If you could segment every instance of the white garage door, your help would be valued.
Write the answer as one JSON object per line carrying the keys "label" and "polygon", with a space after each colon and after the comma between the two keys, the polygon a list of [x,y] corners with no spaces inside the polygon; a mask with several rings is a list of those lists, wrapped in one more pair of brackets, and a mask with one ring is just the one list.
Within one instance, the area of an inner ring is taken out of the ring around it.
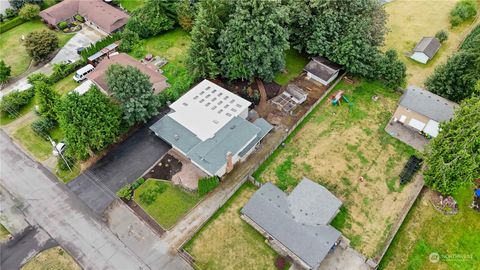
{"label": "white garage door", "polygon": [[433,120],[429,120],[429,121],[425,127],[424,130],[424,132],[433,137],[437,137],[439,132],[439,123]]}
{"label": "white garage door", "polygon": [[422,131],[426,125],[426,124],[416,119],[412,118],[409,122],[408,125],[420,131]]}

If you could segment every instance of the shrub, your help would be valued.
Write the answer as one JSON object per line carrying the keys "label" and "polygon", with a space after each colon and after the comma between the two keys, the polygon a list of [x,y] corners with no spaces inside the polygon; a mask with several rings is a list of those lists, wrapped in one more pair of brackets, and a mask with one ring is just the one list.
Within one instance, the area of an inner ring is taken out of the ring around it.
{"label": "shrub", "polygon": [[85,21],[84,17],[78,14],[74,16],[75,20],[79,21],[77,22],[83,22],[81,23],[85,22]]}
{"label": "shrub", "polygon": [[75,71],[81,67],[85,65],[85,61],[81,60],[68,64],[54,64],[53,69],[53,73],[50,75],[49,80],[50,83],[53,84],[61,80],[71,73]]}
{"label": "shrub", "polygon": [[63,30],[68,28],[68,23],[66,21],[62,21],[58,23],[57,26],[60,30]]}
{"label": "shrub", "polygon": [[17,17],[5,22],[4,21],[1,25],[0,23],[0,34],[5,32],[13,28],[26,22],[25,20],[19,17]]}
{"label": "shrub", "polygon": [[5,11],[5,17],[8,18],[15,18],[13,17],[17,16],[17,12],[16,10],[11,8],[7,8]]}
{"label": "shrub", "polygon": [[16,117],[18,114],[20,109],[24,106],[28,104],[34,96],[34,89],[33,87],[23,91],[14,91],[2,97],[0,101],[0,111],[9,115],[12,117]]}
{"label": "shrub", "polygon": [[135,190],[142,185],[145,181],[145,179],[143,178],[138,178],[131,186],[132,190]]}
{"label": "shrub", "polygon": [[207,177],[199,179],[198,184],[198,192],[200,196],[203,196],[207,194],[214,189],[219,185],[219,179],[217,176],[213,176],[211,177]]}
{"label": "shrub", "polygon": [[116,195],[121,198],[127,200],[131,200],[132,196],[132,192],[131,185],[129,184],[124,185],[121,189],[116,192]]}
{"label": "shrub", "polygon": [[58,48],[59,40],[57,36],[53,31],[47,30],[41,30],[39,31],[35,31],[31,32],[26,36],[24,45],[29,55],[36,61],[40,61],[46,59],[54,50]]}
{"label": "shrub", "polygon": [[119,50],[125,52],[130,52],[133,48],[140,40],[138,34],[135,32],[125,29],[122,33],[122,40],[120,46],[119,45]]}
{"label": "shrub", "polygon": [[42,73],[36,73],[29,75],[27,78],[28,82],[33,85],[38,83],[41,82],[45,83],[50,84],[50,79],[46,74]]}
{"label": "shrub", "polygon": [[0,60],[0,85],[8,81],[11,75],[11,67],[5,64],[6,63],[2,60]]}
{"label": "shrub", "polygon": [[34,19],[38,17],[40,12],[40,8],[38,5],[32,4],[26,4],[20,9],[19,14],[19,16],[23,19],[29,21]]}
{"label": "shrub", "polygon": [[438,31],[435,35],[436,38],[442,43],[448,39],[448,32],[444,30],[439,30],[441,31]]}
{"label": "shrub", "polygon": [[139,198],[141,203],[148,205],[150,205],[154,202],[156,198],[158,193],[157,192],[155,189],[148,189],[146,190],[140,194]]}
{"label": "shrub", "polygon": [[476,16],[477,13],[476,8],[474,1],[470,0],[463,0],[459,2],[458,2],[453,9],[450,14],[450,22],[452,26],[456,26],[467,20],[468,20]]}
{"label": "shrub", "polygon": [[50,131],[54,128],[56,124],[55,121],[45,117],[41,117],[33,122],[31,125],[32,130],[37,134],[43,138],[48,140],[48,135]]}
{"label": "shrub", "polygon": [[275,260],[275,267],[280,270],[282,270],[286,268],[287,264],[287,260],[282,256],[278,255]]}

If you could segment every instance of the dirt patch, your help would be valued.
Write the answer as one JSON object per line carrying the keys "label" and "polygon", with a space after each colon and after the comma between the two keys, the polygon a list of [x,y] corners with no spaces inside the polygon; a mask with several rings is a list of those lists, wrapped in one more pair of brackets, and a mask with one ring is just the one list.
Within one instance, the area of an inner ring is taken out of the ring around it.
{"label": "dirt patch", "polygon": [[143,178],[148,179],[150,178],[166,180],[171,180],[173,176],[177,173],[181,171],[182,167],[182,163],[176,158],[170,154],[166,154],[150,171],[143,176]]}

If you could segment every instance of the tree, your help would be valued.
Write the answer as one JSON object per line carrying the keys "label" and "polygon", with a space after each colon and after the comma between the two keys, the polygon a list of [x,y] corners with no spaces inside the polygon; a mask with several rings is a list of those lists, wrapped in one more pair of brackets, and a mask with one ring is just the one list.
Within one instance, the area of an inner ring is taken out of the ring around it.
{"label": "tree", "polygon": [[34,4],[40,6],[42,3],[43,5],[43,0],[9,0],[9,2],[12,7],[17,10],[21,9],[24,5],[29,4]]}
{"label": "tree", "polygon": [[34,19],[38,17],[40,12],[40,8],[38,5],[34,4],[26,4],[20,9],[19,14],[19,16],[23,19],[29,21]]}
{"label": "tree", "polygon": [[149,80],[149,77],[136,68],[131,66],[124,67],[119,65],[111,65],[106,72],[106,80],[109,88],[113,93],[115,98],[120,101],[123,113],[123,118],[128,125],[130,126],[138,122],[145,122],[154,115],[158,113],[157,104],[158,106],[157,98],[153,95],[152,85]]}
{"label": "tree", "polygon": [[137,33],[142,38],[147,38],[151,36],[154,36],[162,32],[173,28],[175,24],[175,20],[172,18],[170,13],[172,12],[170,9],[172,4],[165,0],[161,1],[157,0],[148,0],[142,8],[136,9],[127,24],[125,28]]}
{"label": "tree", "polygon": [[450,22],[452,26],[456,26],[476,16],[477,12],[476,9],[476,5],[474,1],[470,0],[463,0],[459,2],[458,2],[452,10],[450,14]]}
{"label": "tree", "polygon": [[442,43],[448,39],[448,32],[444,30],[439,30],[441,31],[438,31],[435,35],[436,38]]}
{"label": "tree", "polygon": [[24,45],[28,53],[35,61],[39,61],[43,60],[47,57],[57,48],[58,48],[59,40],[57,36],[53,31],[45,30],[40,30],[38,31],[34,31],[28,34],[25,39]]}
{"label": "tree", "polygon": [[140,40],[139,35],[135,32],[132,31],[128,29],[125,29],[122,33],[122,38],[121,43],[119,47],[120,50],[124,52],[130,52],[133,48]]}
{"label": "tree", "polygon": [[191,33],[191,38],[192,42],[188,52],[187,64],[191,73],[194,78],[206,78],[204,77],[214,78],[220,74],[220,69],[219,65],[221,58],[220,49],[217,42],[221,32],[224,28],[229,15],[231,12],[231,6],[229,0],[204,0],[198,3],[198,12]]}
{"label": "tree", "polygon": [[221,68],[225,76],[230,79],[245,79],[250,80],[257,76],[266,81],[272,81],[276,73],[285,67],[285,50],[289,49],[288,38],[288,31],[286,27],[288,20],[288,10],[281,4],[280,0],[263,1],[240,0],[235,2],[235,12],[231,14],[231,18],[222,32],[219,39],[220,48],[223,55],[221,63]]}
{"label": "tree", "polygon": [[2,60],[0,60],[0,84],[2,84],[8,81],[11,75],[11,67],[6,65],[4,61]]}
{"label": "tree", "polygon": [[470,51],[463,50],[456,53],[449,58],[447,62],[436,67],[433,74],[428,77],[425,83],[427,89],[432,92],[453,101],[458,102],[468,97],[470,97],[474,90],[475,83],[480,77],[480,56]]}
{"label": "tree", "polygon": [[190,0],[182,0],[178,5],[176,10],[177,14],[177,18],[180,25],[183,29],[187,31],[191,31],[192,29],[195,18],[195,8],[192,4]]}
{"label": "tree", "polygon": [[106,96],[99,91],[96,87],[93,87],[82,96],[75,92],[70,93],[61,99],[55,109],[57,114],[58,122],[65,135],[65,139],[68,146],[67,150],[69,154],[80,159],[85,159],[94,151],[99,151],[115,141],[120,132],[121,116],[120,108],[115,104]]}
{"label": "tree", "polygon": [[289,16],[290,20],[288,25],[290,36],[289,34],[290,45],[294,48],[300,52],[304,51],[306,49],[306,45],[305,41],[309,39],[313,31],[312,23],[314,18],[314,11],[311,7],[307,1],[288,0],[286,4],[289,10]]}
{"label": "tree", "polygon": [[18,111],[26,105],[31,101],[35,94],[34,90],[31,88],[26,90],[22,91],[15,90],[3,96],[0,100],[0,111],[8,115],[13,118],[18,116],[20,112]]}
{"label": "tree", "polygon": [[44,82],[39,82],[34,85],[36,98],[37,102],[39,106],[39,112],[45,117],[52,120],[56,120],[57,118],[56,113],[54,109],[56,104],[60,98],[60,95],[52,89],[52,87]]}
{"label": "tree", "polygon": [[386,13],[379,1],[373,0],[341,1],[331,0],[317,1],[313,6],[318,15],[314,17],[312,25],[313,32],[306,44],[307,52],[316,55],[321,55],[339,64],[344,65],[348,72],[370,78],[374,78],[376,73],[374,67],[378,57],[378,47],[383,44],[385,32]]}
{"label": "tree", "polygon": [[397,51],[390,49],[384,54],[380,54],[376,69],[378,79],[382,80],[388,87],[395,88],[399,87],[405,84],[406,68],[405,64],[398,59]]}
{"label": "tree", "polygon": [[480,96],[474,96],[462,102],[454,117],[451,121],[441,124],[441,130],[438,136],[432,140],[428,146],[425,162],[427,166],[424,175],[425,184],[433,189],[445,194],[453,194],[459,187],[470,184],[476,178],[480,175]]}

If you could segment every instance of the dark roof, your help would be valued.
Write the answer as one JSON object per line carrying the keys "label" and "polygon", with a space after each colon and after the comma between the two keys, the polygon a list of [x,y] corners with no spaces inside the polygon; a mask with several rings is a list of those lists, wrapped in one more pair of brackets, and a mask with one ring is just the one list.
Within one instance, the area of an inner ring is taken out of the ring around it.
{"label": "dark roof", "polygon": [[409,86],[403,95],[400,101],[400,105],[410,110],[421,114],[435,121],[440,122],[447,121],[451,119],[454,115],[454,111],[459,105],[444,98],[430,92],[414,86]]}
{"label": "dark roof", "polygon": [[413,52],[421,52],[428,56],[431,60],[436,53],[439,49],[441,45],[439,40],[437,38],[433,37],[423,37],[413,50]]}
{"label": "dark roof", "polygon": [[291,194],[287,195],[274,185],[270,183],[264,184],[250,199],[246,205],[242,208],[241,213],[249,218],[288,249],[299,257],[313,269],[316,269],[328,253],[331,248],[341,235],[338,231],[327,223],[331,220],[338,210],[342,202],[322,186],[308,179],[304,178],[297,186]]}
{"label": "dark roof", "polygon": [[327,81],[336,73],[342,68],[341,65],[334,63],[323,57],[315,57],[305,66],[304,70],[311,73],[325,81]]}

